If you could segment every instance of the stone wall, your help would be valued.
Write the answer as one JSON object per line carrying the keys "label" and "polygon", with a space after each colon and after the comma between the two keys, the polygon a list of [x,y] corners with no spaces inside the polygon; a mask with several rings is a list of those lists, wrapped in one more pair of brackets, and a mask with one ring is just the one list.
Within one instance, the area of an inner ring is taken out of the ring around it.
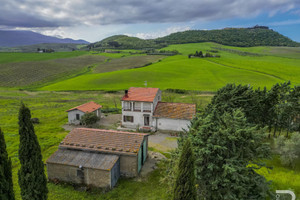
{"label": "stone wall", "polygon": [[47,163],[47,167],[48,179],[51,180],[57,179],[63,182],[67,182],[71,183],[82,184],[91,185],[95,187],[111,187],[111,175],[110,171],[109,171],[94,169],[84,168],[86,169],[81,170],[83,172],[83,177],[80,177],[80,174],[77,173],[78,169],[80,172],[80,169],[77,167],[65,165],[49,163]]}
{"label": "stone wall", "polygon": [[138,175],[138,165],[137,160],[138,162],[138,158],[137,156],[121,155],[120,156],[120,168],[121,176],[130,177],[134,177]]}

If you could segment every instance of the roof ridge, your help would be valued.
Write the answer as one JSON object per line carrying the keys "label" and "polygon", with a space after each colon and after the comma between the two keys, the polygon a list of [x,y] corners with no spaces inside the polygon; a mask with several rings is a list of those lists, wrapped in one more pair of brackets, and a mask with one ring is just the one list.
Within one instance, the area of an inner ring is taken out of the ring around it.
{"label": "roof ridge", "polygon": [[139,135],[144,135],[142,136],[150,135],[145,133],[131,132],[121,131],[108,129],[104,129],[88,128],[76,128],[72,130],[80,129],[81,130],[87,130],[100,132],[104,132],[119,133],[126,134]]}
{"label": "roof ridge", "polygon": [[163,103],[176,104],[182,104],[193,105],[197,105],[193,103],[188,103],[174,102],[163,102],[159,101],[158,103]]}

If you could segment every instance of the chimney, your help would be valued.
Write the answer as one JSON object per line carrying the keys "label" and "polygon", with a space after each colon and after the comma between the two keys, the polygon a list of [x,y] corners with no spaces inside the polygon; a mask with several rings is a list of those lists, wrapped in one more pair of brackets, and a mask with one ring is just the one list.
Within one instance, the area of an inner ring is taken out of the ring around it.
{"label": "chimney", "polygon": [[125,90],[125,97],[128,97],[128,90]]}

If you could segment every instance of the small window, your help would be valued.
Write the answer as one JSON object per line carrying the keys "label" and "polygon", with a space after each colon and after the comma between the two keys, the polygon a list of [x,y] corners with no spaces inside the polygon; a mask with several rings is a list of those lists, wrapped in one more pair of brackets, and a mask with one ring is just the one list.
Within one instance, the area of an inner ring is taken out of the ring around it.
{"label": "small window", "polygon": [[158,97],[158,101],[161,101],[161,96],[159,95]]}
{"label": "small window", "polygon": [[80,114],[76,114],[76,120],[80,120]]}
{"label": "small window", "polygon": [[134,120],[133,116],[124,116],[123,121],[126,122],[133,122]]}

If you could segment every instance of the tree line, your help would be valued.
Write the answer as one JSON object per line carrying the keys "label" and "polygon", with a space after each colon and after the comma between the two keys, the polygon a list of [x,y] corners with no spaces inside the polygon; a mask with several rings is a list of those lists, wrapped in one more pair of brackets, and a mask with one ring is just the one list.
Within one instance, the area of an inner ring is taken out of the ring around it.
{"label": "tree line", "polygon": [[[183,133],[178,141],[178,148],[171,153],[171,158],[165,162],[165,175],[162,181],[168,185],[168,190],[173,199],[184,199],[177,196],[194,196],[190,199],[209,199],[213,200],[222,199],[230,199],[234,200],[245,199],[260,199],[273,198],[274,194],[269,186],[271,184],[262,176],[255,172],[262,167],[267,167],[263,160],[269,158],[272,154],[270,145],[266,139],[271,136],[271,130],[279,133],[285,129],[287,138],[290,131],[299,131],[300,98],[300,93],[299,86],[291,87],[290,82],[276,84],[270,89],[262,88],[254,89],[248,85],[242,85],[228,84],[224,87],[218,90],[211,102],[203,112],[197,114],[193,119],[188,131]],[[299,134],[293,134],[294,141],[291,145],[285,140],[281,141],[280,147],[290,154],[284,158],[287,163],[295,158],[295,148],[299,149],[300,139]],[[187,143],[193,151],[186,149]],[[195,154],[190,158],[187,154],[187,150],[189,155]],[[195,174],[195,178],[191,175]],[[179,177],[182,177],[180,182]]]}
{"label": "tree line", "polygon": [[[21,166],[18,172],[18,181],[21,191],[21,196],[23,200],[46,200],[48,192],[47,185],[47,181],[44,170],[44,164],[42,158],[41,149],[31,121],[31,114],[29,109],[22,103],[19,110],[19,116],[18,118],[20,142],[19,147],[19,158]],[[4,137],[4,133],[0,130],[0,200],[14,200],[15,198],[13,189],[12,174],[12,167],[11,160],[8,156],[6,145]]]}

